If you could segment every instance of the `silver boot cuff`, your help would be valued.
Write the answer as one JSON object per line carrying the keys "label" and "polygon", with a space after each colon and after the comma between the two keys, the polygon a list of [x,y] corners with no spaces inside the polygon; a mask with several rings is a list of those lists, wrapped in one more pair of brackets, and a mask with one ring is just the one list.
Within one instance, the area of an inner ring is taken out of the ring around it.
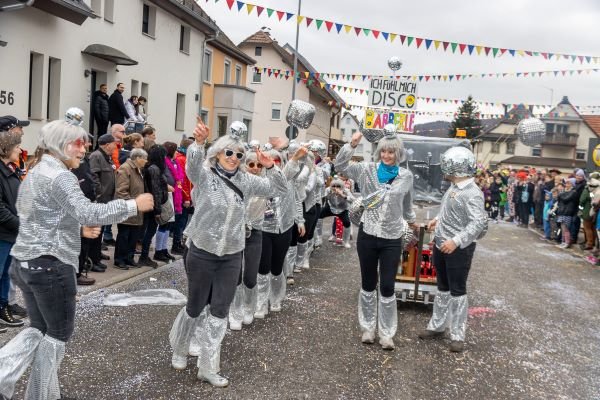
{"label": "silver boot cuff", "polygon": [[449,306],[451,299],[450,292],[446,292],[438,291],[435,296],[432,316],[428,324],[427,329],[428,330],[436,332],[444,332],[447,327],[449,320]]}
{"label": "silver boot cuff", "polygon": [[221,343],[225,335],[227,328],[227,318],[217,318],[209,313],[204,323],[200,337],[200,354],[198,358],[197,365],[199,370],[199,374],[216,374],[220,372],[220,351]]}
{"label": "silver boot cuff", "polygon": [[257,300],[255,317],[257,313],[259,316],[264,318],[264,315],[268,313],[268,302],[269,300],[271,287],[270,282],[271,278],[271,274],[263,275],[259,273],[257,277]]}
{"label": "silver boot cuff", "polygon": [[25,395],[25,399],[30,400],[55,400],[61,398],[58,380],[58,371],[63,359],[65,351],[65,343],[59,340],[46,335],[39,343],[36,350],[29,381]]}
{"label": "silver boot cuff", "polygon": [[464,341],[466,332],[468,315],[468,302],[467,295],[462,295],[464,296],[452,297],[450,303],[450,313],[451,317],[450,328],[450,336],[453,341]]}
{"label": "silver boot cuff", "polygon": [[377,292],[376,290],[369,292],[365,291],[361,289],[359,294],[358,307],[358,315],[359,325],[362,332],[375,332],[377,321]]}
{"label": "silver boot cuff", "polygon": [[249,288],[243,285],[244,296],[243,297],[243,312],[245,321],[252,321],[254,314],[256,310],[257,298],[257,287]]}
{"label": "silver boot cuff", "polygon": [[293,276],[293,270],[295,266],[295,262],[297,255],[297,246],[290,246],[286,255],[286,257],[284,263],[284,272],[286,277]]}
{"label": "silver boot cuff", "polygon": [[298,243],[297,246],[297,254],[294,265],[297,267],[302,267],[304,263],[304,261],[307,251],[308,244],[306,243]]}
{"label": "silver boot cuff", "polygon": [[241,284],[237,286],[235,293],[234,298],[230,306],[229,313],[229,319],[230,325],[234,327],[241,326],[243,320],[244,314],[243,308],[244,298],[244,292],[243,287],[245,285]]}
{"label": "silver boot cuff", "polygon": [[26,328],[0,349],[0,395],[9,399],[13,397],[15,385],[20,378],[29,366],[34,358],[35,352],[43,336],[42,332],[34,328]]}
{"label": "silver boot cuff", "polygon": [[194,318],[190,317],[187,313],[185,305],[180,311],[175,320],[169,335],[170,344],[173,350],[173,355],[180,357],[187,357],[191,338],[198,323],[200,317]]}
{"label": "silver boot cuff", "polygon": [[286,295],[286,280],[283,274],[281,274],[276,276],[274,275],[271,276],[271,289],[269,299],[272,308],[280,307]]}
{"label": "silver boot cuff", "polygon": [[398,321],[396,297],[395,294],[390,297],[384,297],[380,295],[379,299],[378,316],[378,331],[379,337],[388,338],[392,338],[396,334]]}

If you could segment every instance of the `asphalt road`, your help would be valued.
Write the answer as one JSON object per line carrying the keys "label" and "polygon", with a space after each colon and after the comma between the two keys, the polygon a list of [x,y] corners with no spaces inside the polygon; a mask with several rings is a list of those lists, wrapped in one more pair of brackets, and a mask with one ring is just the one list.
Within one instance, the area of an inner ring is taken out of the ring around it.
{"label": "asphalt road", "polygon": [[[361,345],[356,312],[360,277],[355,247],[347,250],[326,244],[314,256],[311,270],[298,275],[281,312],[267,317],[240,332],[228,332],[223,343],[221,357],[222,372],[230,378],[230,387],[218,390],[196,379],[195,359],[190,356],[188,369],[179,373],[170,367],[169,330],[180,307],[158,306],[105,307],[101,303],[106,294],[150,288],[175,288],[186,294],[186,280],[180,262],[151,273],[156,282],[145,275],[115,287],[83,296],[78,305],[75,335],[69,345],[60,373],[63,396],[80,399],[182,399],[205,398],[246,399],[600,399],[600,302],[598,294],[600,270],[562,250],[543,242],[532,232],[505,223],[491,226],[488,235],[478,244],[469,281],[470,313],[466,351],[460,355],[447,351],[448,339],[422,343],[415,335],[427,325],[431,311],[430,307],[404,304],[399,305],[399,328],[395,340],[398,346],[394,352],[385,352],[377,345]],[[27,374],[14,398],[22,398]]]}

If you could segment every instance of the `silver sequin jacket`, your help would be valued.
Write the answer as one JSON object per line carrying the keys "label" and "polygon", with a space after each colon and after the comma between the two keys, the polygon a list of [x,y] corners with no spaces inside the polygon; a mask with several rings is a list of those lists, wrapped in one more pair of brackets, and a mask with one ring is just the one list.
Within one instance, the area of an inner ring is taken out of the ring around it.
{"label": "silver sequin jacket", "polygon": [[285,166],[283,171],[287,181],[287,189],[285,194],[268,199],[268,208],[271,212],[269,216],[265,216],[263,227],[263,231],[268,233],[279,234],[285,232],[292,227],[294,223],[300,224],[304,223],[302,208],[302,204],[299,200],[296,194],[295,181],[300,171],[300,163],[291,159]]}
{"label": "silver sequin jacket", "polygon": [[[401,237],[403,232],[402,218],[408,223],[413,223],[416,219],[416,215],[413,209],[412,199],[413,187],[413,174],[405,168],[399,168],[398,175],[392,184],[380,207],[372,209],[366,209],[361,218],[364,232],[370,235],[387,239],[396,239]],[[345,144],[340,150],[334,163],[336,170],[357,182],[364,198],[385,186],[378,181],[377,173],[378,163],[364,162],[349,164],[354,151],[350,144]]]}
{"label": "silver sequin jacket", "polygon": [[76,176],[59,160],[49,155],[43,155],[42,159],[28,174],[20,187],[16,205],[20,220],[19,233],[10,255],[24,262],[45,255],[53,256],[77,269],[81,243],[81,225],[92,226],[108,225],[121,222],[137,214],[137,206],[135,200],[115,200],[105,204],[93,203],[82,193]]}
{"label": "silver sequin jacket", "polygon": [[437,217],[438,222],[435,229],[434,240],[438,249],[445,240],[452,239],[458,247],[463,248],[468,246],[476,240],[483,237],[487,231],[488,227],[488,216],[485,210],[484,197],[482,192],[472,178],[457,185],[453,183],[443,196],[442,202],[439,214]]}
{"label": "silver sequin jacket", "polygon": [[205,160],[205,150],[195,143],[190,145],[187,151],[186,172],[189,179],[195,185],[193,196],[195,204],[195,211],[185,233],[194,244],[198,248],[218,256],[237,253],[243,250],[245,245],[246,207],[251,198],[258,196],[267,197],[283,194],[286,190],[286,179],[280,169],[275,166],[265,172],[265,178],[239,171],[229,180],[244,194],[244,201],[218,176],[211,169],[210,163]]}

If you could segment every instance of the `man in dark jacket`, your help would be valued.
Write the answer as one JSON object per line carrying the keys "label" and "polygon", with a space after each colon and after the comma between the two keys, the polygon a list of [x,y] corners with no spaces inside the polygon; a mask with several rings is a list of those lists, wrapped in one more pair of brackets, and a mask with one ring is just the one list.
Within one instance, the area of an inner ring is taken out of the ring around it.
{"label": "man in dark jacket", "polygon": [[[97,203],[108,203],[114,199],[116,184],[116,179],[115,177],[116,169],[111,156],[116,146],[116,140],[114,136],[110,134],[106,134],[99,137],[98,142],[99,148],[90,155],[89,160],[90,170],[93,175]],[[90,253],[90,257],[93,263],[92,271],[97,272],[103,272],[107,267],[100,263],[101,254],[102,234],[99,237],[94,240]]]}
{"label": "man in dark jacket", "polygon": [[109,119],[109,97],[107,94],[108,88],[106,84],[101,84],[99,90],[94,93],[93,102],[94,119],[98,128],[97,137],[107,133],[108,129]]}
{"label": "man in dark jacket", "polygon": [[130,117],[126,110],[122,93],[124,92],[125,88],[124,83],[118,83],[117,88],[109,98],[109,120],[111,124],[124,124]]}
{"label": "man in dark jacket", "polygon": [[20,170],[16,167],[21,151],[20,146],[22,134],[15,131],[5,130],[0,132],[0,324],[13,327],[23,326],[24,322],[14,317],[8,305],[10,284],[9,269],[12,260],[10,252],[18,234],[19,226],[19,219],[16,208],[17,195],[20,184]]}
{"label": "man in dark jacket", "polygon": [[[89,163],[89,154],[86,153],[78,168],[73,170],[72,171],[78,179],[80,187],[85,197],[92,201],[96,201],[95,180],[94,176],[91,171]],[[85,268],[85,264],[90,255],[90,249],[94,244],[94,239],[90,239],[82,237],[81,240],[81,247],[79,259],[79,269],[77,275],[77,285],[92,285],[95,283],[95,279],[87,277],[82,274]]]}
{"label": "man in dark jacket", "polygon": [[533,199],[534,185],[531,181],[532,178],[528,177],[524,180],[520,180],[517,184],[515,188],[516,189],[514,194],[517,210],[517,214],[519,217],[521,227],[528,228],[530,214],[533,203]]}
{"label": "man in dark jacket", "polygon": [[[575,169],[575,177],[576,183],[574,188],[577,193],[577,201],[578,205],[582,194],[587,184],[585,173],[582,169]],[[581,226],[581,220],[577,212],[573,219],[570,227],[571,239],[571,244],[576,244],[578,240],[579,233]]]}

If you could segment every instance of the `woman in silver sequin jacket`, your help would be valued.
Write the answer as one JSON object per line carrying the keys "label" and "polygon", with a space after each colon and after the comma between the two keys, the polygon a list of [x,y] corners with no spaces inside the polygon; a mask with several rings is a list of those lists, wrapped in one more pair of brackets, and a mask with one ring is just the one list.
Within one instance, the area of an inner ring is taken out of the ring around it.
{"label": "woman in silver sequin jacket", "polygon": [[187,148],[186,174],[194,186],[192,197],[195,204],[195,212],[185,232],[188,238],[188,250],[186,258],[186,270],[188,281],[188,301],[175,320],[170,335],[170,341],[173,349],[172,366],[176,369],[185,369],[192,335],[197,331],[198,351],[198,378],[215,386],[223,387],[228,385],[228,380],[219,375],[220,345],[226,331],[228,310],[234,296],[242,262],[242,252],[245,246],[247,220],[246,207],[251,198],[256,196],[269,197],[285,194],[287,182],[283,174],[268,155],[258,151],[257,159],[265,168],[265,178],[245,172],[245,147],[239,138],[239,131],[230,128],[231,135],[222,137],[213,144],[205,157],[204,144],[210,132],[199,117],[194,133],[195,143]]}
{"label": "woman in silver sequin jacket", "polygon": [[[407,225],[415,222],[416,216],[412,206],[413,177],[410,171],[399,166],[406,156],[402,142],[395,133],[387,134],[379,142],[375,154],[376,162],[350,163],[354,150],[360,141],[362,134],[358,132],[353,135],[351,143],[344,145],[338,154],[335,163],[336,170],[355,181],[359,186],[365,205],[357,238],[357,248],[361,270],[362,286],[359,297],[359,319],[363,343],[374,343],[376,327],[377,328],[381,346],[388,350],[394,350],[393,338],[397,328],[397,316],[395,290],[395,279],[402,252],[402,238]],[[378,306],[377,285],[379,276],[380,293]]]}
{"label": "woman in silver sequin jacket", "polygon": [[137,214],[152,209],[153,203],[150,195],[143,194],[132,200],[115,200],[105,204],[93,203],[81,192],[77,177],[69,170],[77,168],[85,153],[85,146],[88,136],[84,129],[74,123],[58,120],[47,124],[40,130],[39,147],[44,150],[41,159],[29,173],[21,185],[17,200],[17,209],[20,219],[19,233],[11,253],[14,259],[11,277],[24,294],[31,325],[0,349],[0,394],[11,399],[15,383],[33,360],[26,398],[60,398],[57,372],[64,355],[65,344],[73,333],[76,301],[76,275],[82,235],[89,238],[99,237],[101,226],[121,222]]}

